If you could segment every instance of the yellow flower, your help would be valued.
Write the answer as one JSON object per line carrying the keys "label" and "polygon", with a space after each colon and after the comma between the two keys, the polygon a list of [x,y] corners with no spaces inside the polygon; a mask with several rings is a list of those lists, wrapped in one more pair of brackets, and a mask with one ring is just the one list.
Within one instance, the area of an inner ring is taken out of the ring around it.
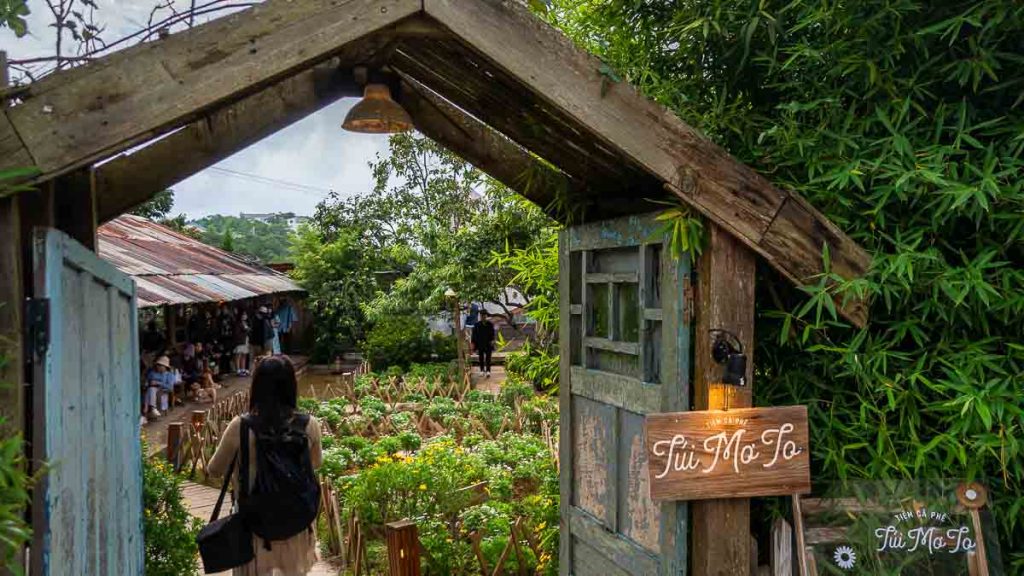
{"label": "yellow flower", "polygon": [[535,532],[539,532],[546,528],[546,522],[543,522],[536,526],[535,531]]}
{"label": "yellow flower", "polygon": [[419,490],[422,491],[426,491],[427,489],[427,488],[426,484],[420,484],[419,486]]}

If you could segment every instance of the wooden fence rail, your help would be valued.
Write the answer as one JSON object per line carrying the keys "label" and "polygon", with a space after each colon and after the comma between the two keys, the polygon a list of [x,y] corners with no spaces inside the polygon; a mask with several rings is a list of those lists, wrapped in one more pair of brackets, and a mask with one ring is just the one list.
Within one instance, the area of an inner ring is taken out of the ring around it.
{"label": "wooden fence rail", "polygon": [[194,477],[196,470],[201,468],[206,475],[206,466],[224,432],[231,420],[247,411],[250,399],[250,391],[246,389],[218,401],[205,410],[193,410],[188,426],[181,422],[173,422],[168,425],[167,448],[167,458],[174,466],[175,471],[179,472],[187,467],[190,477]]}

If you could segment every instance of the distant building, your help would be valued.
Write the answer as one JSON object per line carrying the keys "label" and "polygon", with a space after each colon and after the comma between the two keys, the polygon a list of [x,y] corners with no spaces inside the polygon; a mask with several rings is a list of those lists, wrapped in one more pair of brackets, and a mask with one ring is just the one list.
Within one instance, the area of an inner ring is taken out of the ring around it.
{"label": "distant building", "polygon": [[268,224],[277,221],[284,221],[291,230],[296,230],[301,224],[310,221],[309,217],[297,215],[291,212],[271,213],[243,213],[238,214],[240,219],[252,221],[257,221]]}

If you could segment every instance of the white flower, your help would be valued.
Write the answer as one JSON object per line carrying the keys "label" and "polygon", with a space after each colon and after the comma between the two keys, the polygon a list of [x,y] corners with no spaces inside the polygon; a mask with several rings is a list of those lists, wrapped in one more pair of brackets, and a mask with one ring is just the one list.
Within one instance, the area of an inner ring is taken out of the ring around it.
{"label": "white flower", "polygon": [[856,554],[852,548],[848,546],[841,546],[836,548],[833,558],[837,566],[845,570],[849,570],[853,568],[856,562]]}

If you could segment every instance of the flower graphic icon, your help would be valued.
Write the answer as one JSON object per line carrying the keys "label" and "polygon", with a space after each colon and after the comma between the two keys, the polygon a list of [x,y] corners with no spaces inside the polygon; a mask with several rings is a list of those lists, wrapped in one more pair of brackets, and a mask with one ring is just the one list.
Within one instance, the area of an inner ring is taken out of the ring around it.
{"label": "flower graphic icon", "polygon": [[840,546],[835,549],[833,558],[837,566],[845,570],[849,570],[853,568],[856,562],[856,554],[853,549],[848,546]]}

